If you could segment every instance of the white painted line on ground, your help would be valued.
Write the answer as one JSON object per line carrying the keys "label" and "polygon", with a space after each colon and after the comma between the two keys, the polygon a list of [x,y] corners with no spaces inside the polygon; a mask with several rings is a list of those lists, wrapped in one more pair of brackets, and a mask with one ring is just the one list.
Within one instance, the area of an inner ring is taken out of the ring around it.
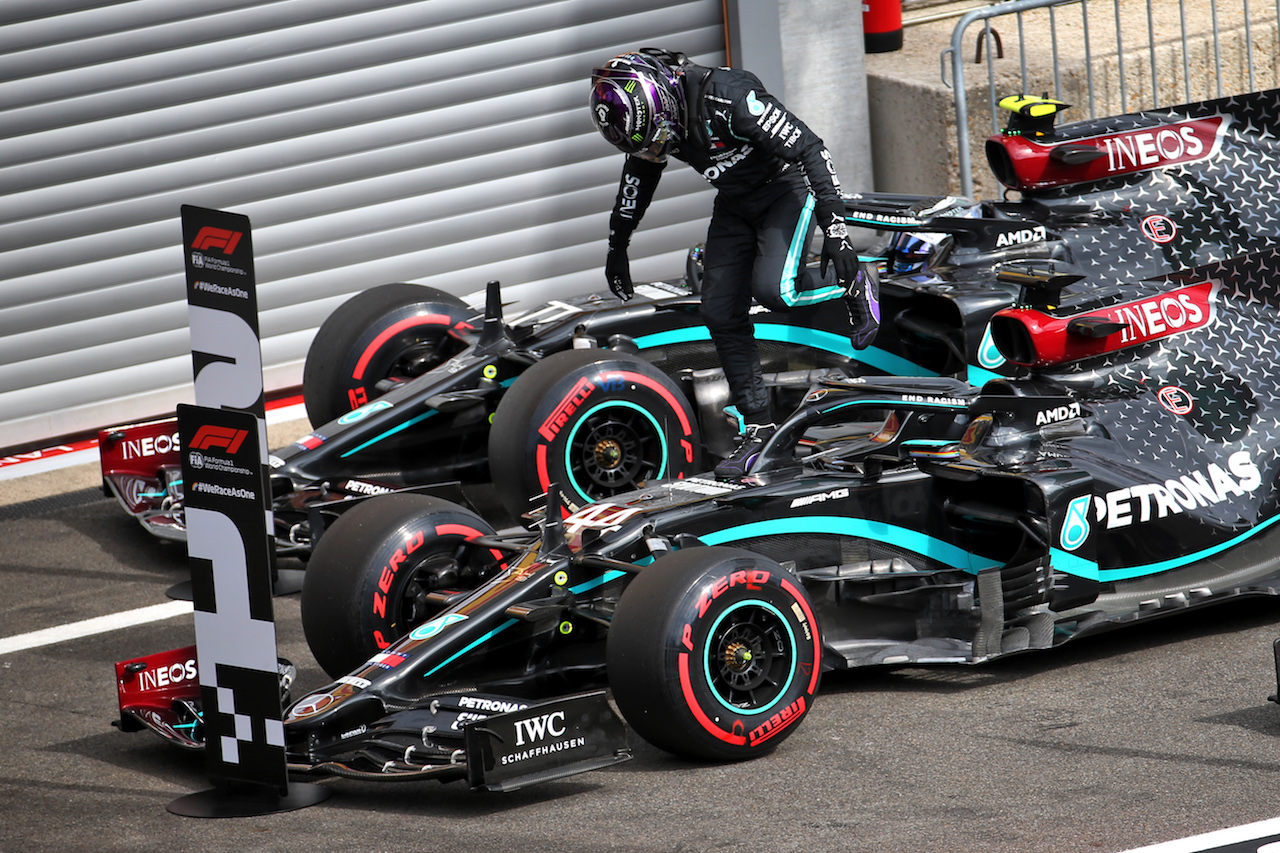
{"label": "white painted line on ground", "polygon": [[192,603],[187,601],[172,601],[166,603],[145,607],[36,631],[11,637],[0,638],[0,655],[31,649],[139,625],[163,620],[192,613],[193,609]]}
{"label": "white painted line on ground", "polygon": [[1231,845],[1242,844],[1241,850],[1247,848],[1263,852],[1278,849],[1274,843],[1258,845],[1243,845],[1244,842],[1275,842],[1276,836],[1280,835],[1280,818],[1274,818],[1254,823],[1218,830],[1197,836],[1169,841],[1131,850],[1125,853],[1194,853],[1213,850]]}

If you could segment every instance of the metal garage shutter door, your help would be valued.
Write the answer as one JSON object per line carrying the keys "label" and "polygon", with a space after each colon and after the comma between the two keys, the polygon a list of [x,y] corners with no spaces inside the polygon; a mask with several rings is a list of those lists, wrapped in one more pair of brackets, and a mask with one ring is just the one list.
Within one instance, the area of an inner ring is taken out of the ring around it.
{"label": "metal garage shutter door", "polygon": [[[680,48],[707,64],[724,62],[722,0],[635,3],[610,0],[362,0],[185,0],[7,0],[0,9],[0,195],[0,448],[13,448],[168,411],[192,397],[178,208],[190,204],[242,212],[253,220],[267,388],[295,387],[313,330],[349,294],[387,280],[417,281],[470,298],[491,278],[503,281],[508,296],[527,302],[601,287],[605,233],[622,161],[592,129],[585,106],[591,65],[629,48],[649,44]],[[710,192],[692,170],[671,169],[633,246],[637,279],[677,275],[710,210]]]}

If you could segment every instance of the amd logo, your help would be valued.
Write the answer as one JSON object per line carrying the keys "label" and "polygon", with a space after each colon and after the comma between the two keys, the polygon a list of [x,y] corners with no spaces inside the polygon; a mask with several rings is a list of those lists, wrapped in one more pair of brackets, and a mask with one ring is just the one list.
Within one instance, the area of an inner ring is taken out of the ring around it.
{"label": "amd logo", "polygon": [[1079,402],[1073,402],[1069,404],[1039,411],[1036,416],[1035,422],[1037,426],[1043,426],[1072,419],[1079,418],[1081,414],[1081,407]]}
{"label": "amd logo", "polygon": [[1012,231],[1003,232],[998,235],[996,241],[996,247],[1001,248],[1016,245],[1044,242],[1047,238],[1047,232],[1045,226],[1035,226],[1035,227]]}

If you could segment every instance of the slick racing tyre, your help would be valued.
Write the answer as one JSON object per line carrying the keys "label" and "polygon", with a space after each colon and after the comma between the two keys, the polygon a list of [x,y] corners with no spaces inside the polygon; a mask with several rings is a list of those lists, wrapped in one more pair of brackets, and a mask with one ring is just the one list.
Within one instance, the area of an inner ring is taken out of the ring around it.
{"label": "slick racing tyre", "polygon": [[318,541],[304,575],[301,603],[303,633],[318,664],[333,678],[349,672],[439,612],[441,605],[428,598],[429,593],[450,593],[473,589],[500,569],[501,554],[465,543],[495,531],[477,515],[451,502],[422,494],[400,493],[368,499],[340,516]]}
{"label": "slick racing tyre", "polygon": [[625,720],[646,741],[669,752],[687,757],[722,761],[751,758],[767,752],[792,733],[811,707],[820,679],[821,641],[810,601],[798,579],[771,560],[741,549],[695,546],[663,557],[641,571],[623,593],[610,626],[607,641],[607,670],[614,699]]}
{"label": "slick racing tyre", "polygon": [[502,399],[494,415],[489,441],[489,462],[493,482],[499,486],[505,508],[516,518],[537,505],[530,500],[547,492],[549,485],[557,483],[570,509],[638,487],[640,483],[654,479],[687,476],[700,471],[700,439],[695,413],[688,399],[673,380],[643,359],[626,353],[583,348],[552,354],[527,370]]}
{"label": "slick racing tyre", "polygon": [[458,298],[435,288],[415,284],[393,283],[378,286],[352,296],[324,321],[312,342],[305,361],[303,380],[304,403],[312,427],[323,424],[367,403],[386,391],[378,388],[379,381],[411,379],[440,364],[465,347],[448,336],[451,329],[470,329],[467,321],[477,314]]}

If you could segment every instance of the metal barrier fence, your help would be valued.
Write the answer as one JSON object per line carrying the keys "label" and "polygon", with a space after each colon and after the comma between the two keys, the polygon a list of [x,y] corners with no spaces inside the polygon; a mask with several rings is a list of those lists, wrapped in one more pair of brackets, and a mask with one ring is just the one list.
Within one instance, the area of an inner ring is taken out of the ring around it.
{"label": "metal barrier fence", "polygon": [[[1087,106],[1089,119],[1280,86],[1277,20],[1280,16],[1280,0],[1129,0],[1009,0],[963,13],[953,31],[951,45],[940,56],[943,82],[953,90],[956,121],[958,170],[963,195],[973,196],[971,142],[999,131],[998,99],[1012,93],[1043,93],[1078,106]],[[970,87],[966,79],[966,67],[986,68],[985,100],[980,82]],[[1012,17],[1017,36],[1007,45],[999,19]],[[973,41],[967,42],[967,31],[975,22],[981,25]],[[980,97],[972,115],[969,104],[971,90]]]}

